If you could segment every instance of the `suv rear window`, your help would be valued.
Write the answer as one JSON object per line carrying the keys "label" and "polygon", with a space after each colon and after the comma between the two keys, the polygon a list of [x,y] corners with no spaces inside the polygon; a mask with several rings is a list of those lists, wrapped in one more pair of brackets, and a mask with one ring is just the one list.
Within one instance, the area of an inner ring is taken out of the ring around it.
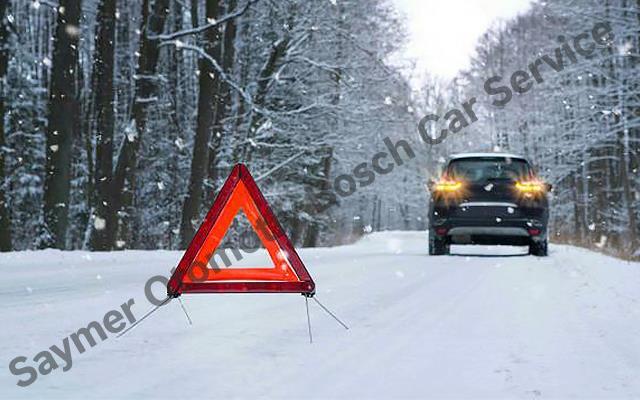
{"label": "suv rear window", "polygon": [[447,169],[447,175],[452,178],[458,178],[470,182],[475,183],[499,180],[507,180],[512,181],[532,177],[532,172],[527,161],[522,159],[501,157],[476,157],[472,158],[467,158],[455,159],[450,162]]}

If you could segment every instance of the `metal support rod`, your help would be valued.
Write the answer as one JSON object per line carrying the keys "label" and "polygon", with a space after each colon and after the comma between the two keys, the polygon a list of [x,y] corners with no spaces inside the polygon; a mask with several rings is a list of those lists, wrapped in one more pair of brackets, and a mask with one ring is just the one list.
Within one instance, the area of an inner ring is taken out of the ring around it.
{"label": "metal support rod", "polygon": [[193,325],[192,319],[191,319],[189,314],[183,301],[182,302],[182,297],[178,297],[179,302],[182,309],[188,321],[189,325]]}
{"label": "metal support rod", "polygon": [[313,342],[312,332],[310,318],[309,307],[308,302],[308,298],[309,297],[305,296],[305,301],[307,317],[308,326],[309,340],[310,344],[314,343]]}
{"label": "metal support rod", "polygon": [[347,330],[349,330],[349,327],[343,322],[334,314],[319,301],[316,296],[312,296],[313,300],[326,312],[332,317]]}
{"label": "metal support rod", "polygon": [[172,298],[172,297],[167,296],[161,303],[154,307],[149,311],[142,317],[131,325],[131,326],[121,333],[116,336],[118,338],[122,337],[124,335],[130,331],[134,328],[149,316],[156,311],[162,306],[166,304],[173,299]]}

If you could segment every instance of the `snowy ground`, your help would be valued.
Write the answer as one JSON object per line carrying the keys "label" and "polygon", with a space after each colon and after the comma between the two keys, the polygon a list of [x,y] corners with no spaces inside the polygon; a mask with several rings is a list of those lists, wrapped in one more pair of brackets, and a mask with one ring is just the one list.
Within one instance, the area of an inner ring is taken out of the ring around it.
{"label": "snowy ground", "polygon": [[302,250],[301,255],[317,283],[318,297],[352,327],[346,332],[311,302],[314,343],[309,345],[303,297],[296,295],[204,295],[184,296],[195,325],[188,326],[177,302],[172,302],[120,340],[113,335],[81,355],[73,348],[73,367],[65,373],[60,367],[24,389],[15,385],[19,378],[9,373],[9,360],[23,354],[34,367],[33,356],[55,344],[62,348],[62,339],[133,297],[133,312],[138,319],[150,306],[142,289],[149,276],[167,273],[181,253],[135,251],[104,253],[41,251],[0,255],[0,297],[4,329],[0,330],[0,350],[4,367],[0,376],[0,398],[256,398],[580,398],[640,398],[640,266],[568,246],[551,246],[549,258],[526,257],[522,248],[454,247],[452,257],[428,257],[425,233],[389,232],[371,235],[354,245],[334,248]]}

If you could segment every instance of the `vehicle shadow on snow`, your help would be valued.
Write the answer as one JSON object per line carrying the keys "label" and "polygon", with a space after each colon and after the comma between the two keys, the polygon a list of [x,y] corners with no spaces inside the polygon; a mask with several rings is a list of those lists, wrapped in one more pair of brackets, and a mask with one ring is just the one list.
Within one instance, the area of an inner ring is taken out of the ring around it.
{"label": "vehicle shadow on snow", "polygon": [[448,256],[455,257],[469,257],[492,258],[497,258],[520,257],[525,257],[530,255],[526,253],[518,254],[495,254],[473,253],[452,253]]}
{"label": "vehicle shadow on snow", "polygon": [[396,254],[382,253],[370,253],[366,255],[375,257],[384,256],[393,256],[400,255],[404,257],[416,257],[420,258],[426,255],[433,258],[444,257],[442,258],[451,257],[465,257],[488,258],[499,258],[522,257],[526,257],[530,255],[527,253],[503,254],[479,253],[451,253],[447,255],[437,256],[429,255],[425,252],[413,253],[403,253]]}

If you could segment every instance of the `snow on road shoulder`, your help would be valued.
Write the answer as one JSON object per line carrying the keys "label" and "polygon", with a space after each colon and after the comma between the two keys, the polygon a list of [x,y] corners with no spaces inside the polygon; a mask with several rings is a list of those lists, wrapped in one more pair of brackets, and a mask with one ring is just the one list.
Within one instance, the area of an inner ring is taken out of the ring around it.
{"label": "snow on road shoulder", "polygon": [[299,252],[317,283],[318,297],[352,327],[346,332],[312,303],[313,346],[308,343],[303,298],[295,295],[203,295],[183,296],[195,324],[189,328],[177,303],[172,302],[121,340],[111,336],[80,355],[73,347],[73,367],[64,373],[61,366],[26,388],[18,387],[7,366],[12,358],[23,354],[34,367],[33,356],[53,345],[62,346],[62,339],[131,298],[136,299],[132,310],[138,319],[150,306],[142,290],[149,276],[166,275],[182,254],[168,251],[129,251],[106,253],[43,251],[0,254],[0,292],[5,329],[0,331],[0,349],[5,367],[0,377],[3,398],[149,398],[242,397],[287,398],[303,396],[311,398],[441,398],[559,398],[572,397],[629,398],[640,397],[640,266],[570,246],[551,246],[549,258],[526,256],[520,247],[454,246],[452,257],[427,257],[424,232],[388,232],[371,234],[355,244],[332,248],[304,249]]}

